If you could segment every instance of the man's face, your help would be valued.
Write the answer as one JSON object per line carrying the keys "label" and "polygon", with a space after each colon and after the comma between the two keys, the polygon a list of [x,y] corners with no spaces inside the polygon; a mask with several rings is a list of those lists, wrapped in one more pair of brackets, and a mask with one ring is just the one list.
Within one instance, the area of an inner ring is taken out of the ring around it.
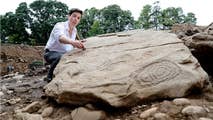
{"label": "man's face", "polygon": [[80,21],[81,17],[81,14],[77,12],[73,12],[69,17],[70,18],[68,18],[71,25],[73,26],[77,26]]}

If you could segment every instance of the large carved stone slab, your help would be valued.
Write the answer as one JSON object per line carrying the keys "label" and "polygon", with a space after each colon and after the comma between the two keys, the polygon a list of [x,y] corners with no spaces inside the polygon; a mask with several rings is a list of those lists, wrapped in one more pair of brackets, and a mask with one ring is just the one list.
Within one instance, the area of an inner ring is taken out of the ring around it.
{"label": "large carved stone slab", "polygon": [[89,38],[85,44],[86,47],[86,51],[76,50],[63,56],[55,71],[56,77],[49,84],[45,86],[45,93],[49,96],[54,98],[58,103],[66,103],[80,105],[91,103],[108,104],[115,107],[129,107],[144,101],[162,98],[173,98],[186,96],[193,88],[202,89],[208,81],[208,77],[205,71],[204,72],[197,60],[193,57],[188,48],[174,35],[166,32],[146,31],[135,30],[126,32],[100,36]]}

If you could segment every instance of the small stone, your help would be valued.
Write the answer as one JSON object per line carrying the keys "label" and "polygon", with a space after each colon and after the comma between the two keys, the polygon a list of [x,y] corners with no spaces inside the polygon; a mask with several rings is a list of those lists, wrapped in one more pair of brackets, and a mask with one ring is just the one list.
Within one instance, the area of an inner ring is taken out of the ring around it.
{"label": "small stone", "polygon": [[22,100],[19,98],[14,98],[7,101],[7,102],[12,105],[16,104],[18,102]]}
{"label": "small stone", "polygon": [[18,79],[17,80],[23,79],[24,75],[16,75],[12,78],[14,79]]}
{"label": "small stone", "polygon": [[200,120],[213,120],[210,118],[202,117],[200,118],[198,119]]}
{"label": "small stone", "polygon": [[41,117],[46,117],[50,116],[53,112],[53,107],[48,107],[44,109],[41,115],[43,116]]}
{"label": "small stone", "polygon": [[18,120],[43,120],[42,116],[38,114],[35,114],[23,113],[20,112],[15,114],[15,118]]}
{"label": "small stone", "polygon": [[106,119],[106,115],[105,112],[101,111],[93,110],[91,110],[81,107],[79,108],[78,108],[74,110],[71,112],[72,120],[99,120]]}
{"label": "small stone", "polygon": [[1,90],[0,93],[0,97],[4,95],[4,94]]}
{"label": "small stone", "polygon": [[6,85],[3,85],[1,88],[2,91],[7,91]]}
{"label": "small stone", "polygon": [[175,105],[189,105],[190,103],[190,101],[188,99],[184,98],[176,98],[178,99],[174,99],[173,102]]}
{"label": "small stone", "polygon": [[156,107],[152,108],[151,108],[145,111],[140,114],[140,118],[142,118],[143,119],[148,117],[152,115],[156,112],[158,108]]}
{"label": "small stone", "polygon": [[130,113],[135,114],[139,111],[135,110],[134,110]]}
{"label": "small stone", "polygon": [[8,90],[7,93],[8,94],[12,94],[14,92],[12,90]]}
{"label": "small stone", "polygon": [[188,106],[186,107],[182,110],[182,112],[183,114],[188,115],[193,115],[204,116],[208,113],[206,111],[203,107],[197,106]]}
{"label": "small stone", "polygon": [[163,113],[155,113],[154,116],[155,120],[169,120],[169,116],[167,114]]}
{"label": "small stone", "polygon": [[209,106],[209,108],[213,110],[213,106]]}
{"label": "small stone", "polygon": [[23,107],[22,112],[26,112],[30,113],[37,112],[41,107],[40,103],[36,101],[30,104],[24,108]]}
{"label": "small stone", "polygon": [[95,110],[95,107],[91,104],[86,104],[85,107],[91,110]]}

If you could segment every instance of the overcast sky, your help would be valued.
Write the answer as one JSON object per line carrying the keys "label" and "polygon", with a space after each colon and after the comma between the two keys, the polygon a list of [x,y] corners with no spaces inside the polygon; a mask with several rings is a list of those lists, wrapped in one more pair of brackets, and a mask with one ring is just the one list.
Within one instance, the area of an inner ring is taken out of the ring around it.
{"label": "overcast sky", "polygon": [[[213,6],[213,0],[157,0],[161,3],[159,4],[162,9],[164,9],[168,7],[180,7],[183,9],[184,13],[185,14],[189,12],[193,12],[196,16],[197,20],[197,25],[209,25],[212,21],[213,23],[213,15],[212,13],[213,9],[212,4]],[[156,0],[58,0],[68,5],[69,8],[79,8],[83,10],[88,9],[92,7],[94,7],[98,9],[102,9],[102,8],[112,4],[116,4],[120,6],[122,10],[130,10],[135,19],[136,20],[137,20],[144,5],[148,4],[153,5],[153,4]],[[7,12],[12,11],[10,12],[15,12],[15,10],[21,2],[27,2],[28,5],[34,1],[36,0],[0,0],[1,1],[0,6],[0,14],[3,15]]]}

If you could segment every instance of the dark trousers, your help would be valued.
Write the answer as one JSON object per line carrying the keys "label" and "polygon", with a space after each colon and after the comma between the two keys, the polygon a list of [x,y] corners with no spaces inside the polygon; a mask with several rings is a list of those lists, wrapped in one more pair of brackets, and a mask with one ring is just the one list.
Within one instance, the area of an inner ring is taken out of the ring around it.
{"label": "dark trousers", "polygon": [[45,51],[44,58],[47,63],[50,64],[50,68],[48,72],[47,77],[51,79],[53,78],[53,74],[54,70],[59,62],[61,58],[62,54],[62,53],[55,51],[49,51],[47,48]]}

